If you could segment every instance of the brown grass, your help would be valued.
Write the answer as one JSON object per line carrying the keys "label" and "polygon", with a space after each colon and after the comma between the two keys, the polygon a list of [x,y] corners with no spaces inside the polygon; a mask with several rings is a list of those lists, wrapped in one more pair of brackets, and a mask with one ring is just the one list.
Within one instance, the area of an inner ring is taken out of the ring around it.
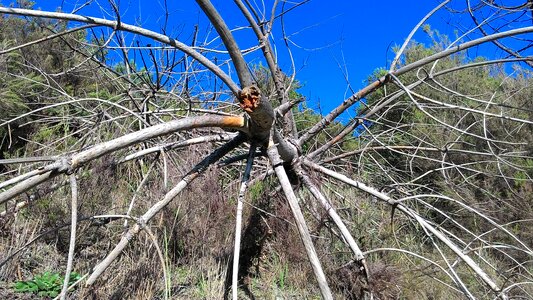
{"label": "brown grass", "polygon": [[[227,169],[223,172],[213,168],[207,171],[150,223],[150,229],[156,236],[165,260],[159,259],[152,240],[143,231],[102,276],[94,287],[88,288],[81,286],[71,293],[71,299],[163,299],[166,292],[174,299],[223,299],[228,283],[228,266],[232,254],[236,199],[239,186],[239,169]],[[264,180],[247,201],[244,213],[243,243],[240,274],[240,298],[271,299],[319,299],[319,292],[314,281],[314,277],[293,221],[290,209],[282,196],[276,192],[276,181]],[[424,274],[423,268],[416,272],[402,255],[383,253],[369,257],[371,280],[368,284],[356,266],[348,263],[352,258],[323,209],[312,203],[310,197],[304,191],[301,195],[312,233],[316,236],[314,242],[337,299],[362,299],[372,293],[375,299],[445,299],[447,288]],[[17,214],[9,214],[0,221],[0,257],[1,261],[35,237],[39,238],[0,268],[0,296],[7,299],[18,297],[23,300],[28,294],[13,294],[12,285],[16,280],[26,280],[46,271],[64,273],[69,231],[69,187],[65,186],[45,195]],[[109,159],[95,162],[92,173],[80,173],[80,220],[74,262],[74,271],[85,275],[114,247],[124,231],[123,220],[91,221],[86,218],[97,214],[124,213],[151,160],[145,159],[142,167],[138,162],[113,167]],[[342,200],[333,193],[327,195],[341,208],[339,211],[363,249],[377,248],[383,245],[396,245],[398,236],[413,238],[401,216],[395,216],[396,235],[391,231],[389,207],[373,203],[371,199],[347,189]],[[153,203],[161,198],[168,189],[163,186],[159,171],[155,171],[138,194],[132,215],[140,215]],[[169,164],[170,187],[210,150],[204,146],[197,146],[185,151],[177,152],[174,156],[178,165]],[[168,269],[170,292],[165,290],[163,264]],[[424,245],[405,244],[415,251]],[[439,259],[436,253],[433,259]]]}

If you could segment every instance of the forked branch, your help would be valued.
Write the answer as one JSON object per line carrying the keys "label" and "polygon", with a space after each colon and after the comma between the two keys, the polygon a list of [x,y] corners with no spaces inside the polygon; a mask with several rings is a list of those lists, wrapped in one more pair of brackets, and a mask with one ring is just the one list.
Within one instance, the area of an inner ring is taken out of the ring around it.
{"label": "forked branch", "polygon": [[496,293],[500,293],[501,289],[488,275],[470,256],[464,254],[460,248],[441,232],[414,211],[403,204],[396,201],[387,195],[375,189],[360,182],[356,181],[336,172],[330,170],[308,160],[304,160],[303,164],[308,167],[358,189],[359,189],[393,206],[407,216],[415,220],[425,229],[432,233],[436,238],[442,242],[468,265],[470,269],[474,272]]}

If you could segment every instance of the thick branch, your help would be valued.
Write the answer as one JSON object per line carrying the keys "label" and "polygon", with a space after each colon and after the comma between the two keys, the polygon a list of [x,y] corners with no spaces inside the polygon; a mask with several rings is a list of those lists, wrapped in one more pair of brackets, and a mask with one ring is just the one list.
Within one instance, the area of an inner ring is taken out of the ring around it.
{"label": "thick branch", "polygon": [[195,0],[207,16],[221,38],[231,58],[234,65],[242,87],[252,86],[253,82],[252,77],[245,60],[231,32],[222,18],[219,13],[209,0]]}
{"label": "thick branch", "polygon": [[254,140],[263,145],[267,144],[270,133],[270,130],[274,121],[275,113],[269,100],[265,97],[257,86],[253,85],[243,88],[239,93],[239,105],[249,115],[251,120],[250,129],[250,134]]}
{"label": "thick branch", "polygon": [[[401,75],[430,63],[458,52],[491,41],[511,36],[533,32],[533,26],[530,26],[485,36],[456,46],[445,50],[405,66],[389,74],[396,76]],[[390,80],[390,76],[388,75],[382,77],[360,90],[349,98],[343,101],[344,102],[333,110],[298,139],[299,146],[301,145],[317,134],[333,121],[337,117],[347,109],[357,102],[385,84]]]}
{"label": "thick branch", "polygon": [[357,102],[385,84],[389,79],[387,76],[375,81],[366,87],[362,89],[348,99],[344,100],[342,104],[338,106],[306,132],[298,139],[298,143],[300,146],[302,145],[317,134],[332,122],[336,118],[341,114],[347,109]]}
{"label": "thick branch", "polygon": [[287,199],[292,212],[301,238],[307,253],[308,258],[310,262],[319,286],[323,299],[333,299],[333,298],[324,273],[322,269],[321,264],[311,239],[311,237],[302,212],[299,206],[298,201],[290,183],[287,175],[283,166],[283,162],[278,153],[277,148],[272,141],[267,150],[268,155]]}
{"label": "thick branch", "polygon": [[353,253],[354,253],[356,262],[361,268],[361,270],[365,275],[368,281],[369,275],[369,271],[363,254],[350,232],[340,217],[335,210],[331,205],[330,201],[327,200],[320,190],[312,181],[307,174],[300,172],[300,176],[303,182],[311,193],[320,203],[327,212],[330,217],[339,229],[342,235],[348,244]]}
{"label": "thick branch", "polygon": [[152,126],[94,146],[86,150],[73,155],[69,158],[66,157],[58,159],[58,163],[51,164],[55,167],[43,174],[31,177],[23,181],[6,191],[0,193],[0,204],[62,173],[69,172],[97,158],[132,145],[149,139],[183,130],[187,130],[202,127],[217,127],[237,129],[246,131],[246,125],[245,118],[241,116],[215,116],[211,115],[180,119]]}
{"label": "thick branch", "polygon": [[67,265],[63,285],[60,296],[61,300],[65,300],[68,291],[70,275],[72,270],[75,246],[76,237],[77,215],[78,195],[78,191],[76,177],[75,173],[69,176],[71,188],[71,199],[72,197],[71,206],[71,227],[69,247],[68,254]]}
{"label": "thick branch", "polygon": [[236,216],[235,242],[234,247],[233,265],[232,272],[232,299],[237,300],[238,290],[238,279],[239,263],[241,242],[242,222],[242,215],[246,191],[248,187],[248,183],[253,164],[256,149],[255,145],[252,145],[249,150],[248,157],[245,170],[241,181],[241,185],[238,197]]}
{"label": "thick branch", "polygon": [[195,0],[208,17],[220,36],[231,58],[239,77],[242,89],[238,94],[240,106],[244,110],[250,115],[252,123],[251,134],[253,138],[263,144],[267,143],[270,130],[274,120],[274,112],[270,102],[261,92],[258,87],[254,85],[251,74],[234,37],[219,13],[209,0]]}
{"label": "thick branch", "polygon": [[444,6],[450,2],[450,0],[445,0],[437,6],[425,16],[419,22],[412,30],[409,35],[405,40],[399,51],[397,52],[395,57],[391,64],[390,69],[389,67],[389,72],[393,72],[397,64],[405,49],[406,49],[410,42],[413,36],[416,32],[433,14],[439,10]]}
{"label": "thick branch", "polygon": [[185,187],[196,178],[212,164],[245,141],[245,136],[241,134],[240,135],[216,150],[211,154],[199,163],[171,190],[164,196],[164,198],[152,206],[144,215],[139,218],[137,223],[122,237],[120,241],[104,260],[93,269],[93,272],[88,279],[86,285],[92,285],[97,279],[109,266],[118,256],[136,235],[152,218],[175,198],[179,194],[183,191]]}
{"label": "thick branch", "polygon": [[[270,69],[271,76],[275,86],[281,104],[285,104],[289,102],[284,84],[283,83],[283,76],[276,62],[268,36],[264,35],[261,29],[249,11],[241,0],[234,0],[252,28],[258,39],[264,56]],[[293,134],[293,138],[297,136],[297,130],[295,120],[291,110],[286,113],[288,114],[283,114],[285,123],[284,130]]]}
{"label": "thick branch", "polygon": [[360,182],[356,181],[336,172],[330,170],[308,160],[304,160],[303,164],[313,169],[363,191],[370,194],[387,203],[394,206],[400,211],[409,217],[414,219],[424,228],[430,232],[442,242],[468,265],[494,292],[500,292],[501,290],[495,282],[490,278],[486,272],[482,270],[478,264],[469,256],[464,254],[462,250],[440,231],[433,226],[411,209],[401,203],[396,201],[387,195],[379,191]]}

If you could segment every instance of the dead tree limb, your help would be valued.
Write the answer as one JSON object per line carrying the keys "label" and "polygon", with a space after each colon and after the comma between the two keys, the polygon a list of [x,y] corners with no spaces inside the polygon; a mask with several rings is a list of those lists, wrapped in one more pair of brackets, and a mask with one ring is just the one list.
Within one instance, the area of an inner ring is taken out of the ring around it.
{"label": "dead tree limb", "polygon": [[335,224],[339,229],[343,237],[346,241],[349,247],[352,251],[355,256],[355,261],[360,268],[360,270],[365,276],[368,282],[370,275],[370,271],[367,266],[365,258],[360,248],[341,218],[328,200],[323,194],[320,190],[312,181],[310,177],[301,170],[299,174],[304,184],[308,189],[311,193],[322,206],[326,211]]}
{"label": "dead tree limb", "polygon": [[8,190],[0,193],[0,204],[42,183],[63,173],[71,172],[80,167],[97,158],[129,146],[152,138],[176,132],[182,130],[186,130],[203,127],[217,127],[238,129],[247,132],[247,124],[245,118],[241,116],[232,116],[234,117],[209,115],[176,120],[152,126],[120,137],[94,146],[69,157],[63,157],[59,159],[57,163],[52,164],[43,168],[46,172],[42,174],[30,177],[12,187]]}
{"label": "dead tree limb", "polygon": [[277,149],[272,140],[267,150],[268,155],[290,207],[302,241],[306,250],[307,255],[320,289],[323,299],[333,299],[333,297],[320,262],[315,249],[307,226],[302,212],[298,203],[298,200],[289,181],[287,174],[283,166],[283,161],[278,153]]}
{"label": "dead tree limb", "polygon": [[387,203],[396,207],[396,208],[407,216],[415,220],[426,230],[427,230],[443,243],[467,264],[471,270],[477,274],[495,293],[500,293],[501,289],[475,261],[469,256],[464,254],[462,250],[452,241],[417,213],[403,204],[396,201],[387,195],[377,190],[362,183],[349,178],[346,176],[330,170],[308,160],[304,160],[303,164],[308,167],[342,182],[370,194]]}
{"label": "dead tree limb", "polygon": [[248,156],[244,173],[242,177],[240,190],[239,191],[237,207],[236,212],[236,223],[235,234],[234,251],[232,273],[232,300],[238,300],[238,281],[239,262],[241,242],[242,222],[242,216],[245,197],[252,168],[256,149],[255,145],[251,145]]}
{"label": "dead tree limb", "polygon": [[211,154],[199,163],[186,175],[185,175],[177,185],[165,195],[163,199],[156,203],[139,218],[136,224],[132,226],[115,247],[106,257],[102,262],[95,266],[92,273],[87,280],[86,285],[92,285],[98,278],[122,252],[129,243],[147,224],[154,216],[166,206],[190,184],[195,179],[212,164],[237,147],[245,141],[246,137],[242,133],[232,140],[216,150]]}

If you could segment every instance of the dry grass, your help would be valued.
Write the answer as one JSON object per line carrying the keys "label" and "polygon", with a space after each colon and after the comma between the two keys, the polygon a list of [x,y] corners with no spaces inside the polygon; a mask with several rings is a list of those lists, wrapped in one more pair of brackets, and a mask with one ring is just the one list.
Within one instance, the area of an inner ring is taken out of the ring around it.
{"label": "dry grass", "polygon": [[[165,293],[172,299],[223,299],[226,290],[228,266],[232,253],[236,198],[238,191],[238,183],[239,171],[233,168],[223,174],[216,169],[210,169],[149,224],[164,257],[164,262],[159,258],[154,243],[146,233],[141,233],[103,275],[94,287],[88,288],[81,286],[69,295],[73,299],[164,299]],[[319,292],[297,231],[292,222],[292,214],[283,197],[275,193],[276,184],[267,180],[253,187],[244,212],[243,242],[240,298],[247,299],[252,295],[257,299],[319,299]],[[450,281],[424,263],[397,253],[379,253],[368,257],[372,278],[368,284],[357,267],[349,263],[352,257],[323,210],[312,202],[304,191],[300,196],[305,200],[310,228],[316,237],[314,242],[337,299],[362,299],[372,293],[374,299],[441,299],[462,298],[434,279]],[[0,268],[0,296],[24,298],[29,295],[12,293],[11,284],[17,280],[24,280],[46,271],[62,273],[65,267],[68,244],[69,187],[62,187],[44,196],[17,214],[10,214],[1,220],[0,255],[2,259],[35,237],[39,238]],[[101,160],[93,168],[93,173],[79,174],[81,187],[80,221],[73,270],[84,275],[112,249],[124,231],[123,220],[91,221],[83,218],[99,214],[124,213],[151,161],[146,159],[143,167],[136,163],[109,168],[109,161]],[[390,208],[379,204],[353,190],[343,190],[344,199],[337,197],[338,188],[333,187],[325,194],[335,202],[343,218],[364,250],[393,245],[414,251],[428,253],[430,259],[439,261],[439,254],[430,252],[402,216],[395,216],[393,232],[390,222]],[[137,194],[133,215],[140,215],[169,188],[164,186],[159,172],[153,172]],[[186,152],[180,152],[175,166],[171,164],[168,171],[171,184],[210,150],[197,146]],[[165,286],[163,266],[168,270],[169,290]],[[473,280],[469,284],[474,288],[480,284]],[[327,182],[323,182],[322,187],[327,189]]]}

